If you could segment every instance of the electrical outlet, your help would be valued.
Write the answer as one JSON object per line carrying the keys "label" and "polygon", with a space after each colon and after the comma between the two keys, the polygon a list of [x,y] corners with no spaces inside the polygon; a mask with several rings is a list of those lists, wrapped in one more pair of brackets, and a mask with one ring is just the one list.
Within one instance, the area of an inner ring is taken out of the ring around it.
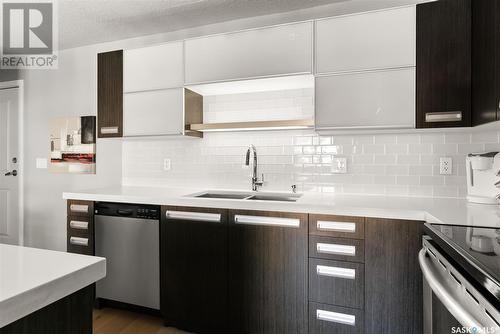
{"label": "electrical outlet", "polygon": [[163,167],[164,171],[169,171],[171,168],[171,159],[165,158],[163,162]]}
{"label": "electrical outlet", "polygon": [[452,173],[452,158],[448,157],[441,157],[440,160],[440,175],[451,175]]}
{"label": "electrical outlet", "polygon": [[332,173],[340,174],[344,174],[347,173],[347,159],[345,158],[333,158],[332,161]]}

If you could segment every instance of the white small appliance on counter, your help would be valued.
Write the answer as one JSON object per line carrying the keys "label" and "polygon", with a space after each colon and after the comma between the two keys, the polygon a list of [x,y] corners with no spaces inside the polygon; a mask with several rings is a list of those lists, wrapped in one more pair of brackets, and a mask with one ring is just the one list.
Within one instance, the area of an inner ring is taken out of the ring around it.
{"label": "white small appliance on counter", "polygon": [[467,200],[472,203],[489,204],[498,204],[498,198],[500,194],[500,152],[489,152],[487,153],[472,153],[467,155],[466,162],[466,167],[467,187],[468,193]]}

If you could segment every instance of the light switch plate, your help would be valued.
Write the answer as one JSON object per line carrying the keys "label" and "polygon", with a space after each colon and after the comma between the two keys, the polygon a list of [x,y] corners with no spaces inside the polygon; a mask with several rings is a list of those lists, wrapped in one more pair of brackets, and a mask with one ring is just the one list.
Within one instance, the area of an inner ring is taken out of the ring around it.
{"label": "light switch plate", "polygon": [[452,173],[452,158],[450,157],[441,157],[440,160],[440,175],[451,175]]}
{"label": "light switch plate", "polygon": [[47,169],[48,163],[47,159],[45,158],[37,158],[36,161],[36,168],[39,169]]}

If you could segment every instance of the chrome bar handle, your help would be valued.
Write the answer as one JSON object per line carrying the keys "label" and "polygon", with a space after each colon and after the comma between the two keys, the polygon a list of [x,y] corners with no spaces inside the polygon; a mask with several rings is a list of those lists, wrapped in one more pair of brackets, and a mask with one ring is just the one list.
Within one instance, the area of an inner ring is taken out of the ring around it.
{"label": "chrome bar handle", "polygon": [[325,254],[340,255],[351,256],[355,256],[356,254],[356,247],[351,245],[330,244],[324,243],[317,243],[316,245],[316,249],[317,253]]}
{"label": "chrome bar handle", "polygon": [[356,224],[351,222],[326,221],[318,220],[317,223],[317,229],[320,230],[333,231],[351,233],[355,233],[356,231]]}
{"label": "chrome bar handle", "polygon": [[425,122],[427,123],[444,122],[458,122],[462,120],[462,112],[460,111],[453,111],[449,112],[429,112],[425,114]]}
{"label": "chrome bar handle", "polygon": [[89,223],[85,221],[72,221],[74,220],[70,221],[70,227],[74,229],[87,230],[88,230]]}
{"label": "chrome bar handle", "polygon": [[355,315],[346,314],[317,309],[319,310],[316,310],[316,318],[319,320],[325,321],[342,324],[351,326],[355,326],[356,322],[356,318]]}
{"label": "chrome bar handle", "polygon": [[70,244],[74,245],[83,246],[88,246],[88,238],[72,237],[70,237]]}
{"label": "chrome bar handle", "polygon": [[460,302],[455,299],[441,283],[439,278],[436,275],[430,265],[427,256],[427,252],[425,248],[419,252],[419,264],[426,281],[434,293],[453,316],[465,327],[474,328],[484,328],[484,326],[468,311],[462,306]]}
{"label": "chrome bar handle", "polygon": [[236,215],[235,215],[234,220],[235,224],[246,224],[250,225],[271,226],[293,227],[297,228],[300,227],[300,219],[290,218],[269,217],[261,216]]}
{"label": "chrome bar handle", "polygon": [[174,220],[184,220],[204,222],[209,222],[220,223],[222,220],[222,215],[219,213],[207,213],[195,212],[177,211],[167,210],[165,215],[167,219]]}
{"label": "chrome bar handle", "polygon": [[89,205],[77,204],[71,204],[70,207],[70,211],[73,212],[84,213],[88,213],[89,211]]}
{"label": "chrome bar handle", "polygon": [[113,126],[111,127],[101,127],[100,129],[100,133],[103,134],[118,134],[119,132],[119,127],[117,126]]}
{"label": "chrome bar handle", "polygon": [[337,278],[348,279],[354,280],[356,277],[356,271],[355,269],[347,268],[333,267],[329,266],[317,265],[316,267],[316,271],[319,276],[325,276]]}

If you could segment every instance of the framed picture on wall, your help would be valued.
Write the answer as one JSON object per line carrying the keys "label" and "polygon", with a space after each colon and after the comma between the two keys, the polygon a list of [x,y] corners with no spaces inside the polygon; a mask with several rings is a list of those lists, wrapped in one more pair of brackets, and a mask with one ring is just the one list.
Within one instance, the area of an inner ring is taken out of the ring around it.
{"label": "framed picture on wall", "polygon": [[83,116],[82,117],[60,118],[55,118],[50,121],[50,134],[49,138],[50,142],[50,160],[49,171],[56,173],[96,174],[96,116]]}

